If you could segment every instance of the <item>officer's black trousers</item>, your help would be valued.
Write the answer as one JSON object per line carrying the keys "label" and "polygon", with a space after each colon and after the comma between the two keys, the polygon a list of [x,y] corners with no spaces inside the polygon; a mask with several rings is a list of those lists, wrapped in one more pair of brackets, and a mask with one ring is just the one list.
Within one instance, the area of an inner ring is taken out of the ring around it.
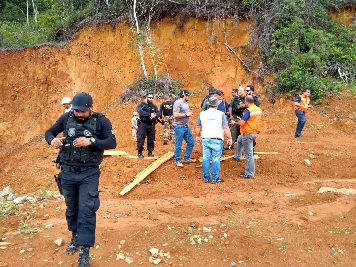
{"label": "officer's black trousers", "polygon": [[155,124],[141,122],[138,128],[137,133],[137,147],[138,153],[142,153],[146,136],[147,136],[147,149],[150,153],[151,152],[154,150],[155,132]]}
{"label": "officer's black trousers", "polygon": [[68,228],[72,232],[77,234],[78,238],[78,243],[79,245],[92,247],[95,243],[96,213],[100,205],[98,189],[98,185],[100,172],[98,167],[94,168],[91,168],[78,173],[63,171],[59,174],[61,179],[61,186],[67,207],[66,212],[66,217]]}

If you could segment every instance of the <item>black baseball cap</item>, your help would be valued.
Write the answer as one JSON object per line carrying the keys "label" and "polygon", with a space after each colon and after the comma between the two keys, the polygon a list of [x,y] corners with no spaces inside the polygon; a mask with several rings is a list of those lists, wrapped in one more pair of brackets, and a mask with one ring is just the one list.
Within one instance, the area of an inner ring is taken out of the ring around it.
{"label": "black baseball cap", "polygon": [[92,108],[93,101],[92,97],[87,93],[83,92],[79,93],[78,93],[73,97],[72,104],[72,110],[79,110],[83,112],[86,112],[91,106]]}
{"label": "black baseball cap", "polygon": [[209,93],[208,91],[209,95],[213,94],[217,94],[217,90],[218,91],[216,88],[213,87],[209,88]]}
{"label": "black baseball cap", "polygon": [[186,96],[190,96],[191,94],[191,92],[190,91],[186,89],[182,89],[179,93],[180,98],[181,97]]}

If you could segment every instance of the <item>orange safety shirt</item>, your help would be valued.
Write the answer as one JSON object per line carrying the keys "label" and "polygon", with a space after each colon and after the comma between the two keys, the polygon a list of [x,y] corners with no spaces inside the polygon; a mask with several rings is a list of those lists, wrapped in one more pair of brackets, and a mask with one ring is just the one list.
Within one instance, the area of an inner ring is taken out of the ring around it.
{"label": "orange safety shirt", "polygon": [[240,126],[240,132],[243,134],[249,134],[253,133],[258,134],[261,132],[262,124],[262,119],[261,121],[262,114],[262,110],[258,107],[255,105],[253,105],[247,108],[250,114],[250,117],[246,120],[244,124]]}
{"label": "orange safety shirt", "polygon": [[295,106],[295,110],[296,109],[300,110],[304,112],[308,112],[308,107],[310,103],[310,98],[308,97],[303,96],[305,95],[299,95],[300,99],[300,100],[299,104],[302,106]]}

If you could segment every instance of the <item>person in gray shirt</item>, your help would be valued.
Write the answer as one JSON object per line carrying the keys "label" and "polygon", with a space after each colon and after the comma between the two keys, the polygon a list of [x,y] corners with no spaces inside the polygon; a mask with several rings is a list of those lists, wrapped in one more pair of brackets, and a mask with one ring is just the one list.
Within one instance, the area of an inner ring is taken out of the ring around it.
{"label": "person in gray shirt", "polygon": [[[188,126],[189,118],[193,114],[190,110],[188,103],[191,93],[186,89],[182,89],[179,93],[179,99],[174,102],[173,109],[174,122],[173,123],[176,139],[174,151],[174,155],[176,162],[177,167],[183,167],[183,163],[189,164],[191,163],[195,163],[196,159],[190,159],[194,146],[194,138],[190,129]],[[187,141],[186,142],[186,149],[185,154],[183,162],[181,158],[181,153],[183,140]]]}

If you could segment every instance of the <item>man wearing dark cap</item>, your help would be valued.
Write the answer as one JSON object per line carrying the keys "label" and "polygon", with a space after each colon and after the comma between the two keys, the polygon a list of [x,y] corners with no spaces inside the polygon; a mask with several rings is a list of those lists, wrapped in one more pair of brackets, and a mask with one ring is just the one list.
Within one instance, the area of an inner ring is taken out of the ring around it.
{"label": "man wearing dark cap", "polygon": [[[179,99],[174,102],[173,109],[174,123],[173,121],[174,132],[175,130],[176,141],[174,151],[174,155],[176,162],[177,167],[183,167],[183,163],[188,164],[196,162],[196,159],[191,159],[191,155],[194,147],[194,139],[191,131],[188,124],[190,118],[193,114],[190,109],[188,104],[189,98],[191,94],[187,89],[182,89],[179,93]],[[181,156],[181,152],[183,140],[187,141],[186,142],[186,149],[184,159],[182,162]]]}
{"label": "man wearing dark cap", "polygon": [[210,87],[209,90],[208,94],[203,100],[201,105],[202,111],[204,111],[208,109],[209,108],[208,99],[212,96],[218,97],[217,96],[218,90],[216,88],[212,87]]}
{"label": "man wearing dark cap", "polygon": [[[75,95],[72,101],[72,110],[64,114],[46,131],[45,136],[47,143],[56,148],[60,149],[56,162],[61,172],[55,177],[60,190],[64,197],[67,206],[66,213],[66,217],[68,228],[72,233],[72,238],[70,243],[66,250],[67,254],[72,254],[81,246],[78,261],[78,266],[83,267],[89,266],[89,249],[95,244],[96,213],[100,204],[98,188],[100,171],[99,166],[103,158],[104,149],[112,149],[116,147],[116,139],[113,133],[111,122],[102,114],[93,111],[92,107],[93,101],[91,96],[87,93],[82,92]],[[63,139],[55,137],[62,131],[64,135]]]}
{"label": "man wearing dark cap", "polygon": [[148,93],[146,97],[145,101],[141,102],[137,107],[137,111],[139,114],[140,119],[140,123],[137,132],[137,142],[138,158],[144,158],[143,153],[144,143],[147,136],[147,143],[148,157],[153,157],[154,144],[155,138],[155,127],[157,120],[160,116],[160,113],[157,107],[153,102],[154,97],[153,93]]}
{"label": "man wearing dark cap", "polygon": [[173,118],[174,120],[173,113],[173,103],[174,103],[172,94],[165,96],[164,100],[165,100],[160,106],[161,121],[162,119],[164,126],[164,140],[163,145],[167,145],[170,140],[174,142],[175,142],[174,138],[173,123]]}
{"label": "man wearing dark cap", "polygon": [[[209,109],[205,111],[201,112],[197,120],[196,134],[196,138],[198,142],[202,142],[203,152],[203,159],[202,163],[203,173],[203,179],[207,184],[211,179],[212,183],[222,183],[224,180],[219,177],[220,169],[220,162],[224,140],[224,133],[228,140],[227,144],[228,146],[232,145],[231,133],[228,125],[228,121],[224,113],[224,112],[217,110],[219,100],[215,97],[209,97]],[[212,162],[212,170],[210,176],[210,159]]]}
{"label": "man wearing dark cap", "polygon": [[260,107],[261,104],[258,96],[256,94],[255,96],[254,90],[255,90],[253,85],[247,85],[246,88],[246,95],[250,95],[252,96],[254,100],[254,104],[258,107]]}

